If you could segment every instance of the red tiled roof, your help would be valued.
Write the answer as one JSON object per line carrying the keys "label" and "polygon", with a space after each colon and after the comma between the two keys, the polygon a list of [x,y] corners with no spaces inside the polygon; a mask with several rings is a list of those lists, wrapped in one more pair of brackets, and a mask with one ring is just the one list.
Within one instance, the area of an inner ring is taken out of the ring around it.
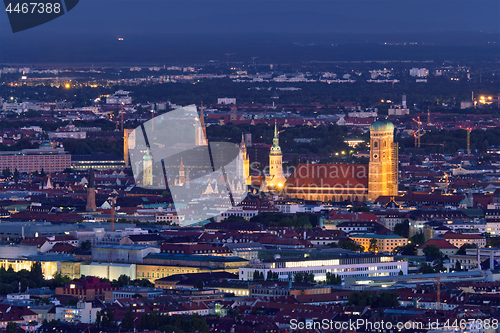
{"label": "red tiled roof", "polygon": [[435,245],[440,249],[458,249],[457,247],[451,244],[447,241],[443,239],[439,238],[433,238],[422,244],[417,248],[424,249],[426,246],[431,245]]}
{"label": "red tiled roof", "polygon": [[481,236],[476,234],[465,234],[455,233],[451,231],[449,231],[440,236],[445,239],[483,239],[485,238]]}
{"label": "red tiled roof", "polygon": [[57,243],[47,252],[62,253],[72,253],[76,247],[73,246],[67,243]]}
{"label": "red tiled roof", "polygon": [[368,165],[358,164],[299,164],[292,175],[288,178],[285,187],[297,187],[305,189],[310,187],[314,190],[317,187],[326,187],[337,193],[344,192],[348,188],[356,188],[358,192],[365,191],[368,187]]}

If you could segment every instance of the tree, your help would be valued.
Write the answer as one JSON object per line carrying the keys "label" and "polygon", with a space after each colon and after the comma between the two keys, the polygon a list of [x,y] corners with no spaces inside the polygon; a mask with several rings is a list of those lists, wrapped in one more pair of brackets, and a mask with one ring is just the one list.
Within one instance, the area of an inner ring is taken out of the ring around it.
{"label": "tree", "polygon": [[200,290],[202,290],[204,288],[204,284],[202,280],[200,279],[199,278],[196,282],[196,283],[195,287]]}
{"label": "tree", "polygon": [[417,246],[423,244],[425,241],[425,237],[423,233],[424,232],[419,232],[410,238],[411,243],[416,245]]}
{"label": "tree", "polygon": [[401,269],[398,273],[399,277],[400,276],[404,275],[404,273]]}
{"label": "tree", "polygon": [[470,249],[477,248],[477,246],[476,244],[472,244],[466,243],[462,245],[456,253],[458,255],[465,255],[466,253],[466,249]]}
{"label": "tree", "polygon": [[337,243],[337,244],[339,248],[350,250],[355,252],[357,251],[362,252],[364,251],[364,247],[350,240],[342,240]]}
{"label": "tree", "polygon": [[221,221],[224,222],[247,222],[247,220],[243,217],[234,215],[230,215],[225,219]]}
{"label": "tree", "polygon": [[268,271],[267,275],[266,280],[274,281],[278,281],[279,279],[279,274],[276,272]]}
{"label": "tree", "polygon": [[332,274],[334,273],[327,272],[326,275],[326,283],[332,285],[338,285],[342,284],[342,279],[340,275]]}
{"label": "tree", "polygon": [[314,277],[315,277],[314,273],[300,272],[296,272],[294,275],[294,282],[297,283],[310,283],[314,282]]}
{"label": "tree", "polygon": [[122,321],[122,328],[125,330],[130,330],[134,329],[134,317],[131,310],[129,309],[127,309],[125,313],[124,318]]}
{"label": "tree", "polygon": [[427,257],[432,257],[433,259],[434,260],[441,259],[443,256],[439,248],[434,244],[429,244],[431,245],[427,245],[423,250],[424,255]]}
{"label": "tree", "polygon": [[436,271],[432,266],[426,263],[425,263],[421,266],[420,271],[420,273],[425,274],[435,273]]}
{"label": "tree", "polygon": [[406,255],[416,255],[417,251],[417,249],[415,245],[413,244],[406,244],[408,245],[396,247],[393,252],[395,253],[393,254]]}
{"label": "tree", "polygon": [[142,287],[149,287],[153,288],[154,286],[154,284],[147,279],[143,278],[144,279],[136,279],[130,282],[132,283],[129,284],[136,285]]}
{"label": "tree", "polygon": [[11,172],[9,168],[5,168],[7,169],[3,169],[2,172],[2,176],[5,178],[9,178],[11,176]]}
{"label": "tree", "polygon": [[300,283],[304,282],[304,276],[303,272],[298,272],[294,273],[294,282],[296,283]]}
{"label": "tree", "polygon": [[253,274],[253,280],[260,280],[260,274],[258,270],[255,270]]}
{"label": "tree", "polygon": [[394,228],[394,232],[395,234],[405,238],[408,238],[409,236],[409,220],[407,219],[406,218],[403,222],[396,224]]}
{"label": "tree", "polygon": [[92,245],[91,244],[90,240],[85,240],[87,241],[83,241],[80,245],[80,247],[82,251],[86,251],[90,250]]}
{"label": "tree", "polygon": [[114,312],[113,308],[107,308],[105,311],[104,315],[102,317],[101,322],[101,326],[105,328],[110,328],[115,326],[114,317]]}
{"label": "tree", "polygon": [[369,245],[368,252],[377,252],[379,251],[377,239],[373,238],[369,240],[371,241],[370,242]]}
{"label": "tree", "polygon": [[461,264],[458,260],[455,265],[455,271],[457,271],[457,272],[462,270]]}
{"label": "tree", "polygon": [[14,179],[16,183],[17,184],[19,180],[20,176],[20,174],[17,168],[16,168],[14,172]]}
{"label": "tree", "polygon": [[101,311],[97,311],[96,316],[95,326],[98,327],[102,326],[101,325],[102,315]]}
{"label": "tree", "polygon": [[9,333],[17,333],[17,324],[14,322],[8,322],[7,326],[6,327],[6,332]]}
{"label": "tree", "polygon": [[487,246],[485,247],[500,247],[500,237],[492,237],[488,239]]}
{"label": "tree", "polygon": [[131,284],[131,280],[130,277],[124,274],[123,274],[119,276],[119,278],[115,281],[117,282],[113,281],[113,285],[117,287],[123,287]]}
{"label": "tree", "polygon": [[37,287],[40,287],[42,283],[44,280],[43,272],[42,271],[42,267],[40,262],[35,262],[32,266],[29,275],[29,279],[35,283]]}

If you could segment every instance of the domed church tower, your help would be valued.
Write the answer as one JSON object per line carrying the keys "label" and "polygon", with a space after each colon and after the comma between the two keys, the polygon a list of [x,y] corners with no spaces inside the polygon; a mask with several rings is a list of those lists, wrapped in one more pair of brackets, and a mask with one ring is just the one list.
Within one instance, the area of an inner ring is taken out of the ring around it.
{"label": "domed church tower", "polygon": [[378,120],[370,126],[370,153],[369,170],[368,193],[368,198],[371,202],[375,200],[380,196],[395,196],[398,192],[398,146],[393,142],[394,138],[394,125],[387,120]]}

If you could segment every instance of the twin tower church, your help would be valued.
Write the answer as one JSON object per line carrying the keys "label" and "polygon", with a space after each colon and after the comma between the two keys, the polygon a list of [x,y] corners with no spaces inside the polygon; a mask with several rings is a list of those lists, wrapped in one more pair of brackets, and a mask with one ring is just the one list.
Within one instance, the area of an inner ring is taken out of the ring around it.
{"label": "twin tower church", "polygon": [[[247,181],[245,185],[265,191],[279,192],[284,197],[327,202],[360,201],[374,201],[380,196],[396,196],[398,192],[398,146],[394,142],[394,125],[386,120],[377,120],[370,127],[370,153],[369,164],[299,164],[296,168],[289,167],[285,173],[283,169],[281,148],[279,144],[279,132],[275,124],[273,142],[269,152],[269,166],[263,174],[251,174],[249,156],[243,139],[240,145],[240,157],[242,161],[237,172]],[[151,171],[152,158],[147,152],[144,156],[143,167],[144,172],[143,179],[144,185],[152,184],[153,178]],[[178,178],[173,186],[183,186],[187,180],[187,164],[181,160]],[[204,125],[201,130],[204,134]]]}

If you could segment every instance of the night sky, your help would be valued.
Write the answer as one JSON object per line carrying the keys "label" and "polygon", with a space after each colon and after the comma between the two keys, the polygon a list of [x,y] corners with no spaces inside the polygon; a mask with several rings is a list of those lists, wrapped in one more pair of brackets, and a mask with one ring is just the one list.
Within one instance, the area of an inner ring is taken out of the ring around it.
{"label": "night sky", "polygon": [[39,49],[57,43],[71,45],[71,40],[89,44],[89,40],[104,41],[116,41],[119,36],[128,41],[141,36],[149,40],[166,35],[195,34],[215,35],[220,34],[350,34],[377,34],[418,33],[462,31],[500,34],[500,1],[496,0],[333,0],[326,1],[306,0],[295,1],[291,0],[233,0],[229,1],[209,0],[80,0],[79,4],[71,11],[55,20],[31,29],[13,34],[8,23],[6,12],[0,13],[0,58],[11,51],[30,52],[30,45]]}

